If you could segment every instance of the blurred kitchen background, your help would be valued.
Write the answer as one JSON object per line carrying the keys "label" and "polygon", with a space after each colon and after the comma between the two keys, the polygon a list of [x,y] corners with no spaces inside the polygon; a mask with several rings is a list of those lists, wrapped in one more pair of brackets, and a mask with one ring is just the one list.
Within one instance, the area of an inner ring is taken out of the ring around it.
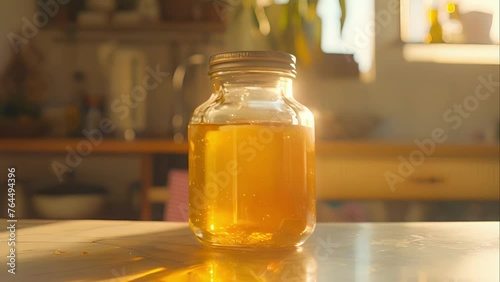
{"label": "blurred kitchen background", "polygon": [[[314,112],[317,125],[317,188],[319,221],[420,221],[499,220],[499,0],[99,0],[0,1],[0,179],[5,179],[9,167],[16,167],[16,210],[18,218],[80,218],[182,220],[186,219],[187,163],[186,124],[193,108],[208,98],[211,90],[206,73],[207,55],[232,50],[280,50],[297,55],[299,76],[295,83],[295,97]],[[7,206],[7,188],[0,197]]]}

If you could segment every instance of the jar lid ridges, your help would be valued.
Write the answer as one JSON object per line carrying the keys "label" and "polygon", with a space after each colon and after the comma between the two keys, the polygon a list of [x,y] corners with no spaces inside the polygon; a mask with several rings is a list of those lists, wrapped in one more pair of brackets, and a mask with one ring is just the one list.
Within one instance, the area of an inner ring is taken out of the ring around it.
{"label": "jar lid ridges", "polygon": [[241,71],[258,70],[273,71],[273,70],[287,73],[290,75],[295,76],[296,72],[295,68],[296,59],[294,55],[282,52],[274,51],[234,51],[230,52],[225,52],[212,55],[209,59],[209,75],[219,72],[228,71]]}

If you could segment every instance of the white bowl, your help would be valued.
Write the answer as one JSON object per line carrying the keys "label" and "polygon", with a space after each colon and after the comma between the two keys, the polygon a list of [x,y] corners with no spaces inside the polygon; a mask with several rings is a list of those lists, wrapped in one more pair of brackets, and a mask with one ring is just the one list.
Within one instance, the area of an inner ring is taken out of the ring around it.
{"label": "white bowl", "polygon": [[105,195],[101,194],[75,194],[71,195],[35,195],[33,198],[33,202],[35,210],[41,217],[53,219],[81,219],[94,218],[98,216],[104,205],[105,201]]}

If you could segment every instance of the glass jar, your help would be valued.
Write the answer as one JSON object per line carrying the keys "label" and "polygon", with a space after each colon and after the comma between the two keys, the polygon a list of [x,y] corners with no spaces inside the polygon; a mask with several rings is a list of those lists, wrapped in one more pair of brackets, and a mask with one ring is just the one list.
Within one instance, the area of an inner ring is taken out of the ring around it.
{"label": "glass jar", "polygon": [[211,97],[194,111],[189,127],[189,221],[191,228],[200,241],[207,245],[240,248],[267,247],[271,248],[301,246],[314,230],[316,220],[315,197],[315,162],[314,119],[312,113],[292,97],[292,82],[296,75],[295,57],[289,54],[271,51],[224,52],[209,57],[209,74],[213,87]]}

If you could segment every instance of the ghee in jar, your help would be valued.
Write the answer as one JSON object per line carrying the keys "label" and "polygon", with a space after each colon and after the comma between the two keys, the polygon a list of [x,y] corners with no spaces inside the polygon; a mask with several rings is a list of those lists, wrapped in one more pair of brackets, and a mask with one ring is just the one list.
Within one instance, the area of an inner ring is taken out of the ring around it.
{"label": "ghee in jar", "polygon": [[285,247],[301,245],[313,231],[316,219],[315,200],[315,160],[314,133],[312,128],[300,125],[290,125],[275,123],[229,123],[227,124],[190,124],[189,129],[189,222],[195,234],[202,242],[215,246],[238,247]]}

